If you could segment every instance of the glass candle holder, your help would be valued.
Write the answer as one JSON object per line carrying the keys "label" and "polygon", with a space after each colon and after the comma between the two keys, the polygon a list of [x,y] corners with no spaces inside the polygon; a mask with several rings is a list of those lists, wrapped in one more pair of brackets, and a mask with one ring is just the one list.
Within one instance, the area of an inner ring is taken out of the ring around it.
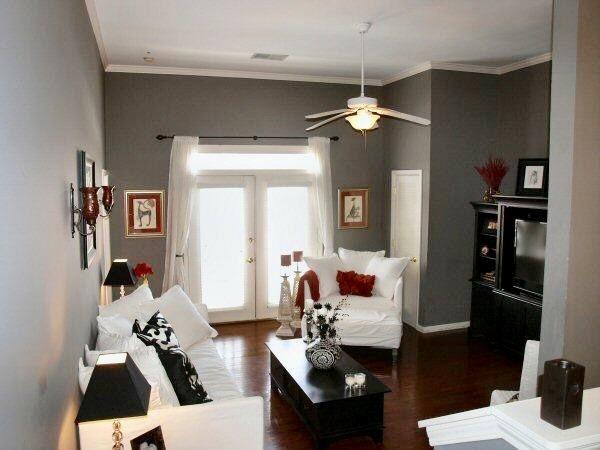
{"label": "glass candle holder", "polygon": [[365,387],[366,379],[366,375],[363,373],[358,373],[354,374],[354,380],[356,384],[356,387],[361,389]]}
{"label": "glass candle holder", "polygon": [[346,388],[351,390],[355,385],[356,383],[355,374],[353,373],[348,373],[346,374],[345,375],[345,382]]}

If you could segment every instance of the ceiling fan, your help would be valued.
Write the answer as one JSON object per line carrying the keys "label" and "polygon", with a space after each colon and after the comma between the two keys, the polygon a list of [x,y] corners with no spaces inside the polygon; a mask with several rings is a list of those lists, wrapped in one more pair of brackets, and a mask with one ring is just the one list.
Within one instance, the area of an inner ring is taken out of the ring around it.
{"label": "ceiling fan", "polygon": [[377,122],[380,116],[386,116],[408,121],[423,125],[430,125],[430,120],[396,111],[391,109],[378,107],[377,98],[366,97],[364,91],[365,82],[364,69],[364,35],[369,31],[371,24],[367,22],[359,24],[358,29],[361,36],[361,93],[359,97],[349,99],[347,103],[348,108],[312,114],[305,116],[306,119],[317,119],[325,117],[332,116],[316,124],[306,128],[306,131],[310,131],[343,117],[348,121],[353,128],[363,133],[378,128]]}

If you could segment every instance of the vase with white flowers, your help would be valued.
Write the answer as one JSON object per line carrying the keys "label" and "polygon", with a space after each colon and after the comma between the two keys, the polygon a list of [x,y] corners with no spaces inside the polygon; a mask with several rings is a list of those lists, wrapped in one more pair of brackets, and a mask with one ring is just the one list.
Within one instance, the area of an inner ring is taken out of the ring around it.
{"label": "vase with white flowers", "polygon": [[347,302],[347,296],[334,307],[329,303],[314,303],[310,305],[305,305],[305,312],[307,328],[307,333],[306,340],[308,344],[305,353],[307,360],[316,368],[322,370],[327,370],[334,366],[341,356],[340,341],[336,327],[336,323],[346,316],[342,311]]}

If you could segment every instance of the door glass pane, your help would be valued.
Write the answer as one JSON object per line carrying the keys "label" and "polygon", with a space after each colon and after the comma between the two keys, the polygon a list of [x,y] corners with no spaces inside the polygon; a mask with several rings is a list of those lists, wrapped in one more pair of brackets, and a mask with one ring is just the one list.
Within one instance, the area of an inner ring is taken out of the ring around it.
{"label": "door glass pane", "polygon": [[[309,242],[309,227],[310,219],[309,214],[308,187],[267,187],[267,241],[268,275],[268,306],[273,307],[279,304],[280,287],[282,270],[280,263],[280,254],[290,254],[295,250],[302,250],[308,254]],[[287,268],[287,274],[290,275],[289,282],[292,289],[293,278],[296,265],[294,262],[292,267]],[[307,269],[303,261],[298,268],[303,272]]]}
{"label": "door glass pane", "polygon": [[199,224],[201,282],[202,300],[209,310],[235,308],[243,307],[245,300],[245,258],[246,234],[244,188],[232,187],[234,188],[201,188],[197,198],[198,204],[195,210],[198,215],[195,222]]}

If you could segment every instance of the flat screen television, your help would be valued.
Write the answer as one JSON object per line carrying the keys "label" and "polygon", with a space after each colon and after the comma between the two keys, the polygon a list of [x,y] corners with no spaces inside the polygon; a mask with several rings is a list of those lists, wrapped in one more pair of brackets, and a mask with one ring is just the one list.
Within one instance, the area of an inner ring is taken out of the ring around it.
{"label": "flat screen television", "polygon": [[545,260],[546,236],[546,232],[547,224],[543,222],[515,219],[515,259],[513,279],[513,287],[524,294],[530,294],[536,297],[542,297],[543,293],[543,284]]}

